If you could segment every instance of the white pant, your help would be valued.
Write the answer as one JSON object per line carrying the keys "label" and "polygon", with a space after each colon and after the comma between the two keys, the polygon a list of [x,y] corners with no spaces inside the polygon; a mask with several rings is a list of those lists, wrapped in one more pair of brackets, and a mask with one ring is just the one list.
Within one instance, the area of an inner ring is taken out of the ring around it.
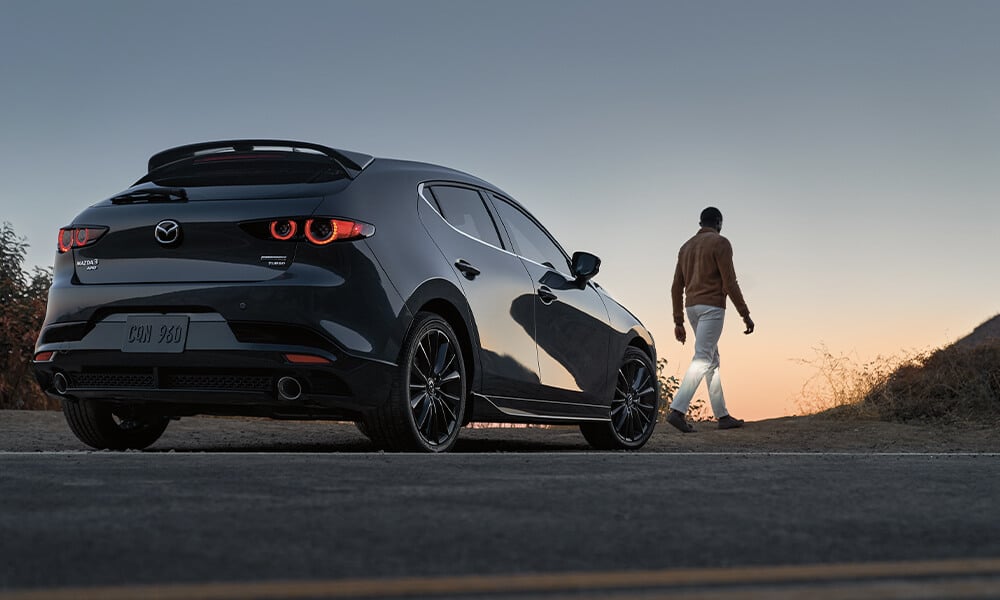
{"label": "white pant", "polygon": [[715,418],[721,418],[729,414],[726,408],[719,370],[720,358],[718,350],[718,343],[722,333],[726,309],[705,305],[695,305],[687,308],[687,315],[695,334],[695,353],[691,363],[671,403],[671,408],[686,415],[692,399],[703,378],[707,381],[709,397]]}

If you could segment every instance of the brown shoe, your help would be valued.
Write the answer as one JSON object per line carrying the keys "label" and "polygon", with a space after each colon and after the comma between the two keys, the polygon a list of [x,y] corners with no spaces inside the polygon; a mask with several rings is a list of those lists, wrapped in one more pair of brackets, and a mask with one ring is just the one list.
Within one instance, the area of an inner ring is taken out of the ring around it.
{"label": "brown shoe", "polygon": [[683,433],[688,433],[695,432],[695,430],[686,420],[684,414],[671,408],[666,418],[667,422],[679,430]]}
{"label": "brown shoe", "polygon": [[743,426],[745,420],[733,418],[729,415],[720,418],[718,422],[718,429],[728,429],[739,428]]}

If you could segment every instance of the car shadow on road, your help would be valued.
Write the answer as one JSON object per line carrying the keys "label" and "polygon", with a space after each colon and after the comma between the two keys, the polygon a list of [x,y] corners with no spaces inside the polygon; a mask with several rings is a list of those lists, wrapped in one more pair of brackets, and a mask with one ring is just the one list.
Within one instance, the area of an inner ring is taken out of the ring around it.
{"label": "car shadow on road", "polygon": [[[151,452],[201,452],[246,453],[288,452],[297,453],[372,453],[381,452],[378,447],[352,428],[337,428],[318,435],[316,431],[302,432],[302,436],[286,431],[287,437],[264,435],[256,439],[248,439],[247,435],[235,436],[195,435],[191,437],[174,436],[171,440],[167,436],[146,451]],[[539,453],[544,452],[574,452],[590,450],[590,447],[580,433],[574,429],[545,431],[543,436],[536,430],[500,429],[481,429],[471,428],[462,432],[453,449],[452,453],[486,453],[509,452]]]}
{"label": "car shadow on road", "polygon": [[[250,444],[162,445],[158,444],[144,451],[151,453],[337,453],[377,453],[382,451],[369,441],[351,441],[336,443],[280,443]],[[518,440],[480,439],[462,440],[460,439],[450,453],[495,453],[510,452],[533,453],[586,451],[590,449],[586,443],[576,443],[556,441],[550,442],[538,442]]]}

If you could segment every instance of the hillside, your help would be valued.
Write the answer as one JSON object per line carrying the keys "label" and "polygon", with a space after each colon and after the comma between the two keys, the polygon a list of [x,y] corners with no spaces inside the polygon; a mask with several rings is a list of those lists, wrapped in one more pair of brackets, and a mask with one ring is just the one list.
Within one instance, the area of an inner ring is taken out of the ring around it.
{"label": "hillside", "polygon": [[1000,313],[984,322],[975,328],[971,333],[955,342],[952,346],[964,348],[970,348],[984,343],[997,342],[1000,338]]}
{"label": "hillside", "polygon": [[909,357],[883,376],[873,377],[870,371],[854,373],[861,383],[853,388],[861,391],[860,396],[826,413],[832,416],[852,416],[873,417],[887,421],[918,422],[963,422],[1000,425],[1000,315],[991,318],[974,329],[972,333],[943,348]]}

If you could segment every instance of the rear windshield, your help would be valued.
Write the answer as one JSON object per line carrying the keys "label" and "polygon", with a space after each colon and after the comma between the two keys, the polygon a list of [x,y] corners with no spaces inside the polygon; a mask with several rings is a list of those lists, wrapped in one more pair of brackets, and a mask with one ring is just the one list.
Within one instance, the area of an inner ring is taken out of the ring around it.
{"label": "rear windshield", "polygon": [[285,152],[244,154],[238,153],[222,153],[199,156],[162,167],[140,179],[136,184],[151,182],[161,186],[180,187],[250,185],[270,185],[329,182],[349,177],[346,172],[338,163],[329,158],[313,155]]}

